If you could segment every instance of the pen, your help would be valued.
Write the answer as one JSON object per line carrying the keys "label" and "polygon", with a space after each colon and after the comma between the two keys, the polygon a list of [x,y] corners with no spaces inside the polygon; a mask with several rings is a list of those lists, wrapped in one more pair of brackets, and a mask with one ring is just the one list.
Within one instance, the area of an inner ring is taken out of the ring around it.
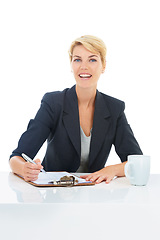
{"label": "pen", "polygon": [[[22,156],[26,161],[37,165],[36,162],[34,162],[31,158],[26,155],[27,154],[22,153]],[[39,170],[45,173],[47,172],[43,169]]]}

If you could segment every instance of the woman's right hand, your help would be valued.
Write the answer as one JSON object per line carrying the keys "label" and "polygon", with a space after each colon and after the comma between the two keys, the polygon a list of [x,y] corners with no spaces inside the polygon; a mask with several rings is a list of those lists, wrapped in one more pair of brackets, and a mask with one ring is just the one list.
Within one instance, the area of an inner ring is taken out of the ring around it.
{"label": "woman's right hand", "polygon": [[23,166],[23,176],[25,181],[34,181],[38,179],[38,174],[39,176],[40,170],[44,167],[41,165],[41,161],[38,159],[37,159],[33,161],[37,164],[29,163],[30,162],[25,162]]}

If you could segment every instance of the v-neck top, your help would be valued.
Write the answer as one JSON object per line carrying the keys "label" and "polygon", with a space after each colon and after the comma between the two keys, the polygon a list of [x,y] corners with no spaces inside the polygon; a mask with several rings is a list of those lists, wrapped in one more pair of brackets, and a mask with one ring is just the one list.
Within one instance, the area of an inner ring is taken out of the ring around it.
{"label": "v-neck top", "polygon": [[82,128],[80,126],[81,140],[81,159],[80,166],[77,171],[78,172],[85,173],[83,172],[88,172],[88,168],[89,154],[90,148],[91,134],[91,130],[90,132],[90,136],[86,136]]}

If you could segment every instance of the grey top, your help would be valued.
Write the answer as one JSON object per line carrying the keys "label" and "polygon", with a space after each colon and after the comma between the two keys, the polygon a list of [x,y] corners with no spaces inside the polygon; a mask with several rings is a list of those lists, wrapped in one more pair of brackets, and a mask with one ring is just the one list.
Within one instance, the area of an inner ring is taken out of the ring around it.
{"label": "grey top", "polygon": [[85,133],[84,133],[82,128],[80,126],[81,138],[81,161],[80,166],[77,171],[77,172],[81,173],[86,172],[88,172],[88,165],[89,157],[90,145],[91,137],[91,133],[90,131],[90,136],[86,136]]}

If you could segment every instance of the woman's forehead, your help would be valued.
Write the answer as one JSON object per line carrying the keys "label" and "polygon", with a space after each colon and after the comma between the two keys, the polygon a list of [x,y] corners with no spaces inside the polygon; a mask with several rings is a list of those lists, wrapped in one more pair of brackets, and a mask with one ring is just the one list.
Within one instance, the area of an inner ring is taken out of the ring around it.
{"label": "woman's forehead", "polygon": [[79,57],[83,57],[84,55],[90,57],[98,57],[101,55],[98,53],[92,52],[87,49],[82,45],[78,45],[76,46],[75,46],[73,50],[72,57],[79,56]]}

